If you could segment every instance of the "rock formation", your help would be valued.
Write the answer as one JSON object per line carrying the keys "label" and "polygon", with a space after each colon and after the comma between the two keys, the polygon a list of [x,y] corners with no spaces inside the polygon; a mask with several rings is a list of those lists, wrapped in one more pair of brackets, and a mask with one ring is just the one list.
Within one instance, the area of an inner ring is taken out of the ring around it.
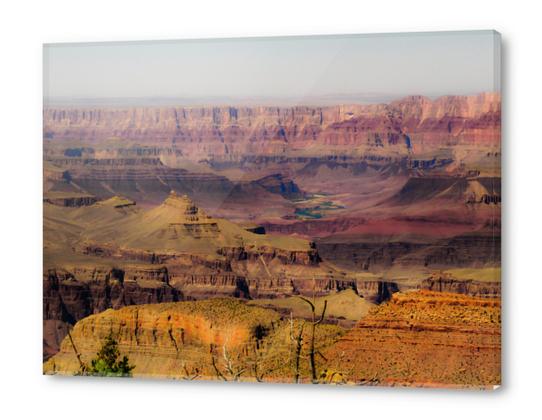
{"label": "rock formation", "polygon": [[452,267],[468,267],[474,264],[481,266],[495,266],[501,262],[500,235],[491,230],[485,229],[438,240],[430,237],[398,240],[384,236],[361,237],[353,237],[347,242],[331,237],[317,242],[317,248],[321,257],[328,261],[332,261],[340,266],[348,269],[376,271],[393,267],[425,267],[433,269]]}
{"label": "rock formation", "polygon": [[[297,296],[309,296],[321,303],[335,292],[365,306],[364,312],[346,319],[336,311],[332,322],[323,325],[321,354],[330,361],[327,367],[353,383],[456,385],[488,386],[499,382],[500,316],[500,95],[491,93],[472,96],[450,96],[433,99],[413,95],[387,104],[312,106],[87,107],[51,108],[44,109],[44,355],[47,372],[72,373],[78,366],[66,332],[75,325],[72,335],[87,361],[109,332],[117,334],[121,348],[137,366],[136,375],[189,376],[187,366],[201,377],[218,377],[210,362],[228,352],[247,373],[255,368],[254,361],[268,345],[277,350],[268,362],[272,380],[291,380],[291,333],[300,320],[289,322],[289,308],[267,302],[298,302]],[[259,299],[279,313],[255,307]],[[358,325],[337,343],[337,338],[354,323]],[[365,319],[365,309],[378,305]]]}
{"label": "rock formation", "polygon": [[462,295],[421,291],[395,294],[389,302],[375,308],[348,333],[325,355],[332,363],[333,368],[340,370],[349,380],[358,383],[373,383],[393,385],[442,386],[469,386],[490,387],[500,384],[501,374],[501,333],[500,300],[467,297]]}
{"label": "rock formation", "polygon": [[498,94],[482,94],[475,96],[448,96],[432,100],[419,96],[414,96],[383,105],[358,105],[319,107],[191,107],[100,109],[68,109],[52,108],[44,110],[44,137],[53,140],[78,138],[91,144],[112,138],[123,138],[137,141],[153,139],[156,144],[174,144],[183,145],[183,154],[197,157],[234,156],[257,154],[280,154],[291,148],[301,148],[311,145],[320,145],[338,149],[362,146],[371,149],[385,148],[406,154],[411,149],[422,151],[444,145],[470,145],[474,144],[497,145],[500,139],[500,98]]}
{"label": "rock formation", "polygon": [[[99,314],[89,316],[76,324],[71,335],[83,362],[89,364],[105,339],[111,332],[119,344],[120,352],[129,357],[130,363],[135,365],[134,376],[203,379],[233,380],[234,373],[239,372],[239,380],[247,381],[266,380],[288,382],[292,381],[293,375],[288,359],[291,348],[290,339],[290,322],[281,319],[275,311],[247,305],[240,301],[231,299],[213,299],[205,301],[131,306],[116,310],[109,309]],[[76,374],[80,367],[71,341],[67,336],[63,341],[59,352],[44,364],[44,373]],[[317,339],[322,349],[334,342],[343,331],[336,326],[326,325],[319,329]],[[304,378],[308,376],[307,350],[304,344],[301,367]]]}
{"label": "rock formation", "polygon": [[166,268],[144,267],[131,267],[123,269],[112,269],[93,267],[86,270],[80,267],[72,273],[64,270],[49,270],[44,274],[43,285],[44,352],[45,359],[58,352],[60,342],[67,333],[67,329],[81,319],[93,314],[101,312],[109,308],[118,308],[128,305],[167,302],[175,302],[183,299],[182,293],[169,285],[168,273]]}
{"label": "rock formation", "polygon": [[218,296],[230,296],[244,298],[276,297],[297,294],[322,295],[346,289],[354,290],[371,301],[379,302],[389,297],[388,287],[379,281],[361,282],[323,263],[313,245],[308,240],[253,233],[229,221],[210,217],[187,197],[172,192],[162,204],[149,210],[143,210],[131,201],[116,197],[87,206],[74,208],[45,204],[44,316],[48,357],[58,348],[58,342],[66,332],[66,324],[72,325],[78,320],[107,309],[137,304],[161,302],[173,302],[184,299],[202,299]]}
{"label": "rock formation", "polygon": [[[291,382],[295,371],[292,362],[292,331],[299,331],[300,321],[281,318],[277,312],[231,299],[211,299],[206,301],[140,305],[107,310],[79,321],[70,333],[73,341],[67,337],[63,340],[59,352],[44,364],[44,373],[76,374],[80,367],[75,354],[74,343],[83,363],[89,364],[108,334],[113,334],[119,345],[119,349],[135,366],[134,375],[191,379],[232,379],[234,372],[239,372],[238,380],[260,381],[264,374],[267,381]],[[323,324],[317,329],[318,369],[319,380],[327,382],[327,373],[334,372],[346,383],[357,384],[476,387],[490,387],[500,383],[500,309],[498,300],[466,297],[461,295],[425,291],[395,294],[390,302],[373,308],[354,328],[345,334],[339,327]],[[302,382],[309,381],[308,340],[301,348],[300,372]]]}

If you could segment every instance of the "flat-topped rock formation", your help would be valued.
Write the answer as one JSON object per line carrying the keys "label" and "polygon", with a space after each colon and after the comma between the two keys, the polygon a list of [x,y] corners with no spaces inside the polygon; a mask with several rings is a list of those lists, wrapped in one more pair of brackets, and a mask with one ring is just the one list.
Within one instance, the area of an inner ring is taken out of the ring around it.
{"label": "flat-topped rock formation", "polygon": [[423,291],[394,294],[389,302],[374,308],[325,355],[332,363],[334,368],[339,370],[351,381],[392,385],[411,384],[421,386],[491,387],[500,384],[501,376],[501,334],[500,301],[496,299],[473,298],[463,295]]}

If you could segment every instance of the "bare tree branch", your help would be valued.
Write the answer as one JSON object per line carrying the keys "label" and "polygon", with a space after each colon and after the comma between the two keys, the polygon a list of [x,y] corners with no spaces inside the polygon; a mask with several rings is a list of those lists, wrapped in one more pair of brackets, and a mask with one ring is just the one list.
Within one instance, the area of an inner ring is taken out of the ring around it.
{"label": "bare tree branch", "polygon": [[85,375],[88,369],[85,363],[82,361],[81,356],[77,349],[72,336],[69,327],[68,330],[68,336],[75,354],[80,366],[81,374]]}

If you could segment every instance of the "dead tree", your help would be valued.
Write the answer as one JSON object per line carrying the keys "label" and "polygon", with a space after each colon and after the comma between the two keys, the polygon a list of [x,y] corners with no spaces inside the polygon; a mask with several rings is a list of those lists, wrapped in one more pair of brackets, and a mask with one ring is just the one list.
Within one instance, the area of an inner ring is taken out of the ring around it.
{"label": "dead tree", "polygon": [[78,351],[75,344],[70,331],[68,327],[67,333],[73,349],[80,366],[80,374],[85,375],[87,374],[88,368],[81,358],[81,354]]}
{"label": "dead tree", "polygon": [[213,368],[218,379],[222,379],[223,381],[227,381],[226,377],[225,377],[219,369],[216,363],[216,360],[214,352],[214,345],[212,344],[210,345],[211,363]]}
{"label": "dead tree", "polygon": [[215,348],[212,344],[210,347],[211,359],[211,363],[216,375],[218,379],[225,381],[238,381],[241,376],[246,370],[245,368],[234,366],[233,361],[230,355],[227,350],[226,344],[223,344],[223,351],[222,355],[225,372],[221,371],[217,364],[217,361],[215,355]]}
{"label": "dead tree", "polygon": [[301,355],[303,340],[303,332],[305,324],[304,322],[300,325],[299,333],[294,338],[293,329],[293,320],[291,317],[290,334],[290,340],[295,343],[295,347],[294,352],[295,350],[294,365],[294,382],[297,383],[299,382],[300,374],[300,363]]}
{"label": "dead tree", "polygon": [[183,362],[182,365],[183,370],[184,374],[182,377],[183,380],[190,380],[188,381],[194,380],[200,376],[200,370],[196,367],[189,370],[185,362]]}
{"label": "dead tree", "polygon": [[[325,314],[327,307],[327,300],[324,301],[324,305],[321,314],[317,320],[316,317],[316,309],[314,303],[307,299],[301,296],[297,296],[304,301],[310,306],[311,310],[311,320],[310,324],[311,328],[311,335],[309,351],[309,359],[311,374],[311,378],[313,383],[317,382],[318,379],[315,361],[315,345],[316,327],[324,321]],[[298,342],[298,346],[300,345]],[[302,334],[302,328],[301,331]]]}
{"label": "dead tree", "polygon": [[264,347],[263,341],[256,339],[253,344],[252,349],[253,353],[253,357],[251,363],[251,367],[252,373],[257,382],[263,382],[263,378],[270,373],[279,368],[275,366],[266,366],[266,362],[270,359],[270,353],[271,349]]}

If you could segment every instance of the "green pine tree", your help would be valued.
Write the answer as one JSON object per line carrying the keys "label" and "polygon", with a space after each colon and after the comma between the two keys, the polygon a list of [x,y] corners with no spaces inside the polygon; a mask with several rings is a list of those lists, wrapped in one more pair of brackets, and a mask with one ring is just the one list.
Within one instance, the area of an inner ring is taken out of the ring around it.
{"label": "green pine tree", "polygon": [[119,351],[117,342],[110,333],[106,338],[99,352],[97,353],[96,358],[91,361],[91,365],[88,369],[88,374],[92,375],[101,376],[126,377],[132,376],[131,371],[136,367],[129,364],[128,356],[121,356]]}

